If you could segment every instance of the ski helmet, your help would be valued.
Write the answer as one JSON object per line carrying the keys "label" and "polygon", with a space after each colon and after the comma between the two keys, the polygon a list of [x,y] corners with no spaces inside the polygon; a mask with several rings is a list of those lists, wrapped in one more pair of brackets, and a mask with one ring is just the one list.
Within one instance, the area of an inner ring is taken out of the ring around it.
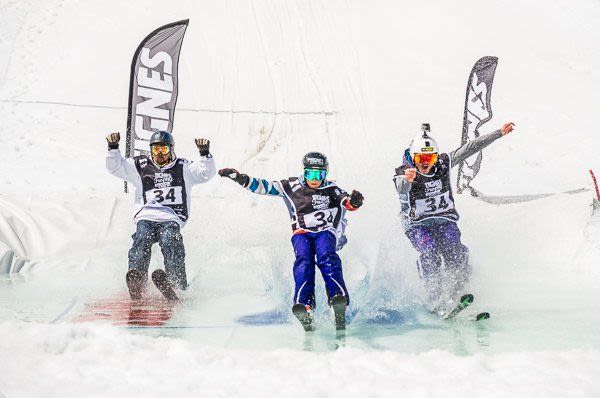
{"label": "ski helmet", "polygon": [[174,139],[172,134],[166,131],[158,131],[153,133],[150,139],[150,146],[154,145],[155,144],[165,144],[171,146],[169,147],[173,147],[175,143],[174,144]]}
{"label": "ski helmet", "polygon": [[317,152],[310,152],[305,154],[302,161],[304,169],[311,169],[328,170],[328,162],[327,158],[324,154]]}
{"label": "ski helmet", "polygon": [[425,153],[436,154],[440,151],[437,143],[432,137],[428,136],[426,132],[422,133],[424,134],[420,134],[413,139],[410,146],[410,153],[413,158],[416,153]]}

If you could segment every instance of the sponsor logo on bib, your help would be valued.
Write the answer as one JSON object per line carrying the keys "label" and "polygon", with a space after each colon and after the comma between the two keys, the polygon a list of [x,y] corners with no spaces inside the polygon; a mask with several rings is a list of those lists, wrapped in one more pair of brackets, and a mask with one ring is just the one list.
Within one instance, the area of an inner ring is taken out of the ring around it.
{"label": "sponsor logo on bib", "polygon": [[429,181],[425,182],[425,195],[428,197],[436,196],[440,194],[442,190],[442,181],[440,180],[435,180],[433,181]]}
{"label": "sponsor logo on bib", "polygon": [[329,196],[317,195],[312,195],[312,205],[315,210],[323,210],[329,208],[330,201],[330,197]]}
{"label": "sponsor logo on bib", "polygon": [[155,183],[155,187],[158,188],[170,187],[173,180],[173,176],[171,174],[167,173],[155,173],[155,178],[154,176]]}

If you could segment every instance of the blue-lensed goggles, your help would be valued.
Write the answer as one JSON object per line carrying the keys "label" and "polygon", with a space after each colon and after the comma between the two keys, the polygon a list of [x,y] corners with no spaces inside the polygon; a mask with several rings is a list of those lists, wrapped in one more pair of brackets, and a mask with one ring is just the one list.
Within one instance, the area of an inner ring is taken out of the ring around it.
{"label": "blue-lensed goggles", "polygon": [[325,179],[327,175],[327,170],[315,169],[305,169],[304,172],[304,178],[307,180],[314,181],[318,180],[320,181]]}

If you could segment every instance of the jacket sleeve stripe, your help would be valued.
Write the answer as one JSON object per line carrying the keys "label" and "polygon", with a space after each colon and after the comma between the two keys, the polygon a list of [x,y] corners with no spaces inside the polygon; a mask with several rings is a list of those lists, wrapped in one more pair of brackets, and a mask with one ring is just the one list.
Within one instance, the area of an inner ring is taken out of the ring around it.
{"label": "jacket sleeve stripe", "polygon": [[279,183],[276,181],[268,181],[268,180],[250,177],[250,182],[247,189],[254,193],[263,195],[278,196],[284,196],[277,187]]}

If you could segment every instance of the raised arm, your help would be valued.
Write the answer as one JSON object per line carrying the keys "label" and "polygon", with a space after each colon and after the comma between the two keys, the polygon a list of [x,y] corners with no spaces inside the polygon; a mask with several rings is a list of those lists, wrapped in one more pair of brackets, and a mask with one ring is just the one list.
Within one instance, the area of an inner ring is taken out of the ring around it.
{"label": "raised arm", "polygon": [[483,135],[465,144],[453,151],[449,153],[451,161],[452,167],[466,159],[489,145],[496,140],[509,133],[514,129],[515,125],[511,122],[504,124],[501,129],[489,134]]}
{"label": "raised arm", "polygon": [[200,154],[200,160],[188,162],[185,171],[187,174],[189,180],[193,185],[206,182],[216,175],[216,168],[214,160],[209,151],[210,146],[210,142],[208,139],[200,138],[196,138],[195,142]]}
{"label": "raised arm", "polygon": [[283,189],[279,181],[271,181],[263,179],[251,177],[236,170],[232,168],[219,169],[219,176],[228,178],[234,181],[251,192],[257,194],[284,197]]}
{"label": "raised arm", "polygon": [[134,163],[134,160],[130,158],[123,158],[123,157],[119,149],[120,133],[111,133],[106,138],[108,145],[108,151],[106,159],[106,168],[111,174],[121,179],[132,182],[136,182],[140,178]]}

